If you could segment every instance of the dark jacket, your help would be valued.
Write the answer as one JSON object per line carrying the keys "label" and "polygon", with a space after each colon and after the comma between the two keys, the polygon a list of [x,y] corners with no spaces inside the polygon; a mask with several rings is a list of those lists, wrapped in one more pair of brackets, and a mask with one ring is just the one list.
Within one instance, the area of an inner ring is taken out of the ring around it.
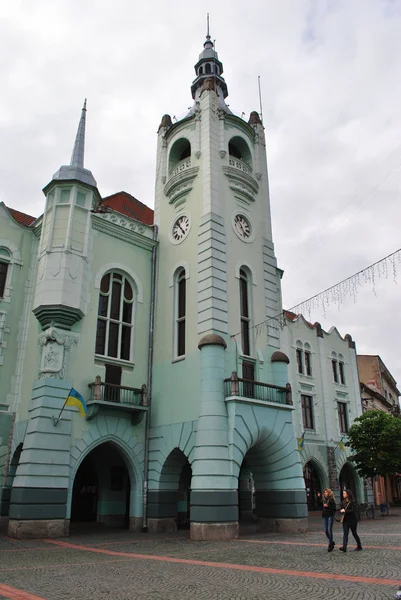
{"label": "dark jacket", "polygon": [[343,500],[342,503],[342,508],[346,509],[345,510],[345,511],[346,512],[342,513],[344,517],[343,521],[350,522],[357,522],[355,501],[351,500],[352,501],[347,501]]}
{"label": "dark jacket", "polygon": [[323,504],[328,504],[328,508],[323,506],[322,513],[322,517],[333,517],[336,511],[336,506],[334,498],[330,497],[330,498],[323,497]]}

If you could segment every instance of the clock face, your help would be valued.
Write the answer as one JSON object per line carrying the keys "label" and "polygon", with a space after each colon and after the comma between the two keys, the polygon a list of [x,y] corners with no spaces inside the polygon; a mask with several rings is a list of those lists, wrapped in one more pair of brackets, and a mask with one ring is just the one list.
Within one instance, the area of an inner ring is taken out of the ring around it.
{"label": "clock face", "polygon": [[173,225],[172,232],[172,236],[175,242],[181,242],[185,238],[189,231],[190,223],[188,215],[182,215],[177,218]]}
{"label": "clock face", "polygon": [[241,238],[246,239],[250,237],[251,233],[251,226],[249,220],[244,216],[240,214],[237,214],[234,218],[234,224],[236,232]]}

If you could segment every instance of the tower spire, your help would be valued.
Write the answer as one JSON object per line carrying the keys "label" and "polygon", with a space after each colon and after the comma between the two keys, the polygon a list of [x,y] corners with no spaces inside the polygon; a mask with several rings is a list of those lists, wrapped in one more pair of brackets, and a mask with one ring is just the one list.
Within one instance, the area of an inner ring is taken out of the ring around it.
{"label": "tower spire", "polygon": [[84,168],[85,129],[86,127],[86,108],[87,100],[85,99],[81,114],[71,159],[70,164],[61,166],[57,172],[53,176],[52,180],[75,180],[97,188],[97,184],[90,170]]}
{"label": "tower spire", "polygon": [[85,99],[77,132],[74,146],[71,159],[70,166],[81,168],[84,168],[84,159],[85,139],[86,117],[86,110],[87,99]]}
{"label": "tower spire", "polygon": [[219,59],[210,34],[210,24],[209,13],[207,13],[207,28],[206,39],[203,45],[204,49],[199,55],[199,59],[195,66],[196,79],[192,83],[191,89],[193,100],[198,100],[202,87],[207,79],[212,79],[214,88],[218,97],[219,105],[225,112],[230,112],[224,101],[228,94],[227,84],[222,76],[223,70],[223,66]]}

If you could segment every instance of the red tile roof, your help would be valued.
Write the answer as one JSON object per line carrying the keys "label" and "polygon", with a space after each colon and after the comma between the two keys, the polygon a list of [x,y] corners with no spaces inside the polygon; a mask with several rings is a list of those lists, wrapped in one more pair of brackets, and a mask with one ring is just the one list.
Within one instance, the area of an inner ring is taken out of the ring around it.
{"label": "red tile roof", "polygon": [[7,209],[13,218],[20,224],[25,226],[29,226],[33,224],[36,220],[36,217],[31,216],[16,210],[9,207],[7,207]]}
{"label": "red tile roof", "polygon": [[148,225],[153,225],[154,211],[131,195],[126,192],[122,191],[107,197],[102,200],[101,206],[105,207],[109,207],[113,210],[140,221]]}

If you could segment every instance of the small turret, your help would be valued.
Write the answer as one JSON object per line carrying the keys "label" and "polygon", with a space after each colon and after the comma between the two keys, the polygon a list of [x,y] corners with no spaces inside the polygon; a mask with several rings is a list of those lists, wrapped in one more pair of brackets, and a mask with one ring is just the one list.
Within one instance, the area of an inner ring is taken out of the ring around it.
{"label": "small turret", "polygon": [[228,95],[228,90],[226,82],[222,76],[223,70],[223,64],[219,61],[217,52],[215,50],[209,31],[209,14],[207,20],[207,29],[206,40],[204,43],[204,50],[200,53],[198,61],[195,66],[196,79],[192,82],[191,91],[193,99],[197,101],[204,89],[214,89],[218,97],[218,101],[219,107],[231,114],[229,109],[224,100]]}

